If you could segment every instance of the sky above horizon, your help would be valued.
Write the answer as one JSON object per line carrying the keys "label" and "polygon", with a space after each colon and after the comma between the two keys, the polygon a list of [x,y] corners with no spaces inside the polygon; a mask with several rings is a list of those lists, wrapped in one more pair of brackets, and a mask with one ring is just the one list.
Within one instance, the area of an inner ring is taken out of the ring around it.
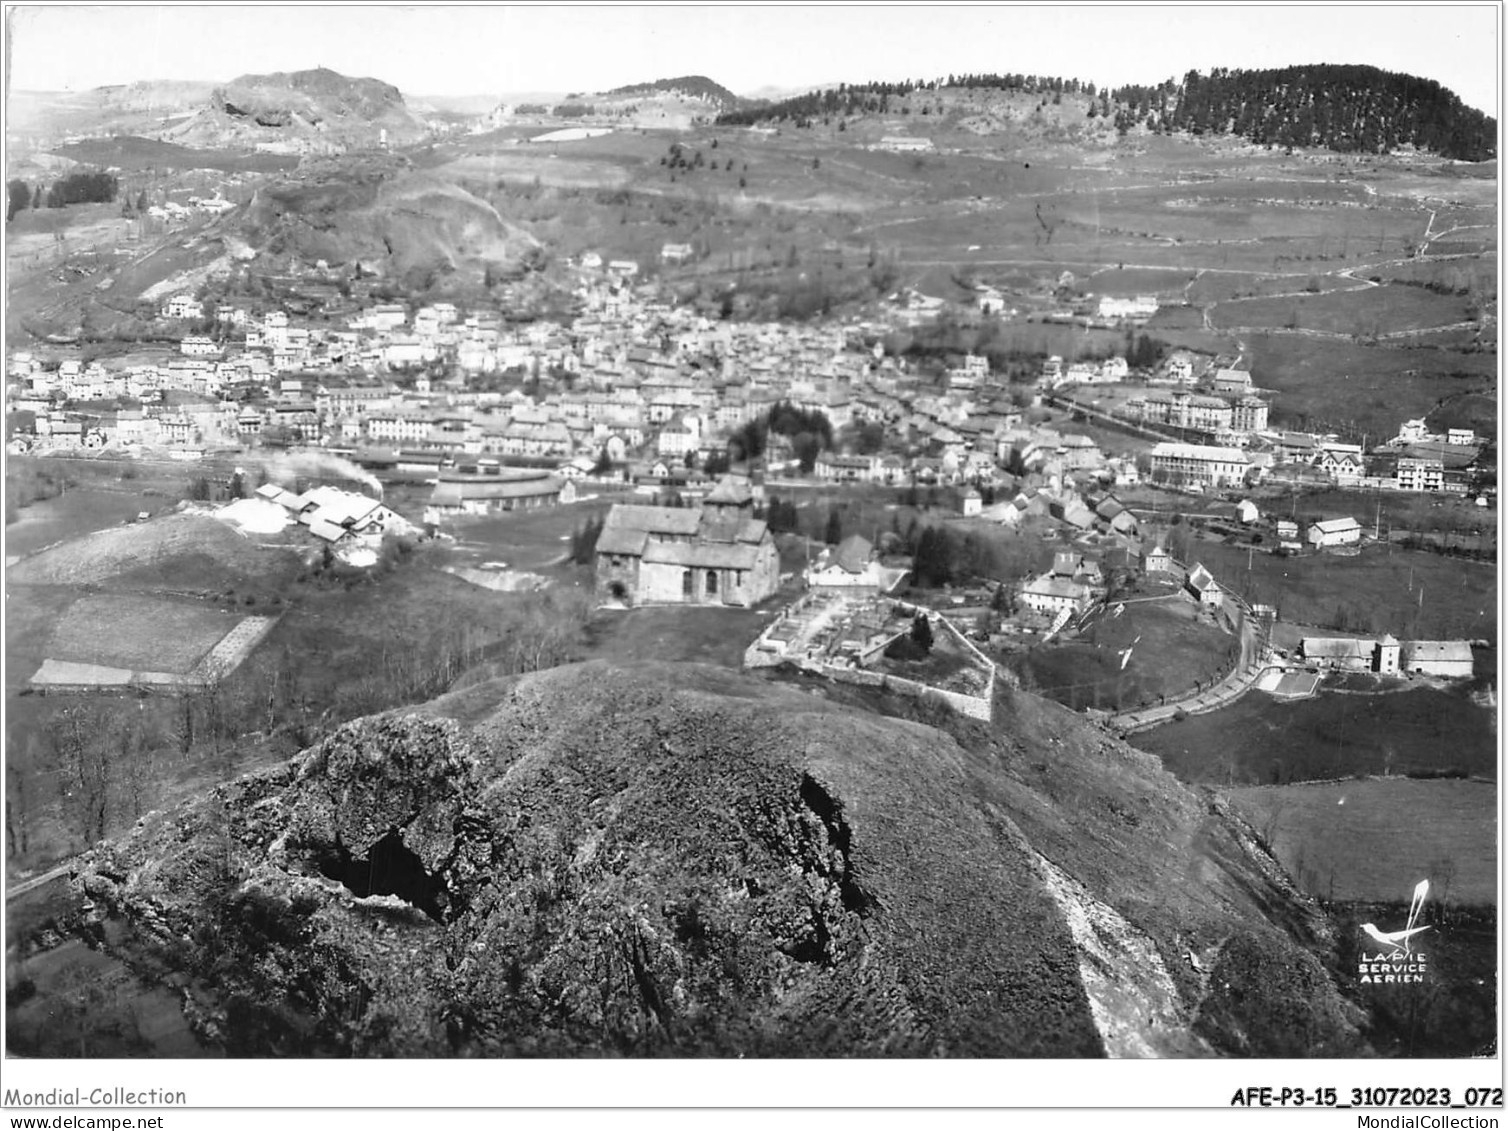
{"label": "sky above horizon", "polygon": [[213,5],[151,6],[23,5],[7,9],[7,85],[15,90],[74,91],[147,80],[227,81],[239,75],[322,67],[394,83],[406,96],[594,92],[659,78],[701,73],[742,95],[770,88],[801,90],[831,83],[935,78],[962,72],[1028,73],[1106,84],[1154,83],[1195,70],[1277,67],[1315,63],[1366,64],[1437,80],[1470,105],[1497,117],[1500,7],[1496,4],[1206,4],[866,5]]}

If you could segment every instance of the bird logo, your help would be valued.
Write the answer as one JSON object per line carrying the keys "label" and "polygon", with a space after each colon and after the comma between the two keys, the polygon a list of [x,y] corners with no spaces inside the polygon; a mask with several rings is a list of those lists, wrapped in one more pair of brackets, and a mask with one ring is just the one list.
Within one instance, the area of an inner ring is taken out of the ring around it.
{"label": "bird logo", "polygon": [[1392,932],[1382,932],[1372,922],[1361,924],[1361,930],[1370,938],[1381,946],[1390,948],[1390,954],[1412,954],[1411,940],[1413,936],[1428,930],[1429,926],[1415,926],[1420,914],[1429,889],[1429,882],[1425,878],[1415,887],[1407,921],[1404,929]]}

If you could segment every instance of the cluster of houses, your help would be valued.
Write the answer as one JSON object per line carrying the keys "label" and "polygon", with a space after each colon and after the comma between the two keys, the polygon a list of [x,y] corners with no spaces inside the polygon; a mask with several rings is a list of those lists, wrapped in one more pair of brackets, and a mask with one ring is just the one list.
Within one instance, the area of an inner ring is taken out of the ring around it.
{"label": "cluster of houses", "polygon": [[[338,306],[339,283],[321,263],[300,280],[301,293],[318,294],[344,317],[314,320],[290,311],[229,304],[211,308],[187,293],[168,298],[158,312],[165,320],[197,323],[173,353],[148,351],[105,361],[16,351],[7,360],[7,402],[12,450],[165,449],[190,457],[207,450],[270,444],[315,444],[367,453],[437,474],[459,462],[499,461],[573,479],[609,464],[630,478],[667,480],[728,454],[729,437],[782,402],[826,417],[834,428],[877,423],[885,429],[885,451],[824,451],[812,473],[820,482],[996,486],[1093,476],[1108,484],[1134,484],[1142,474],[1132,460],[1109,458],[1092,439],[1031,422],[984,357],[968,354],[939,380],[886,353],[880,342],[895,325],[929,313],[901,295],[887,315],[808,324],[726,321],[665,299],[657,283],[640,283],[639,263],[588,252],[574,262],[577,312],[571,321],[505,322],[501,311],[357,300]],[[1432,451],[1422,421],[1408,421],[1385,471],[1358,446],[1329,437],[1266,430],[1268,409],[1247,372],[1180,349],[1131,387],[1126,359],[1045,364],[1041,388],[1083,398],[1149,428],[1179,428],[1181,437],[1158,442],[1142,465],[1158,482],[1217,489],[1303,472],[1341,484],[1427,491],[1465,489],[1462,467],[1475,453],[1469,433],[1446,434],[1458,458]],[[468,511],[484,496],[534,498],[529,489],[493,482],[468,493],[449,489],[434,504],[445,512]],[[772,433],[765,461],[774,469],[797,462],[791,439]],[[660,258],[684,263],[690,245],[666,244]]]}
{"label": "cluster of houses", "polygon": [[1151,470],[1161,481],[1201,488],[1228,488],[1264,478],[1327,481],[1338,486],[1421,492],[1465,492],[1469,486],[1466,471],[1482,444],[1471,429],[1450,429],[1442,435],[1429,432],[1423,419],[1407,420],[1396,438],[1370,451],[1333,435],[1269,430],[1269,403],[1260,396],[1249,372],[1179,349],[1153,371],[1140,373],[1138,385],[1127,385],[1129,370],[1123,358],[1076,362],[1065,367],[1060,357],[1048,358],[1038,385],[1071,403],[1141,426],[1153,435],[1178,431],[1151,450]]}
{"label": "cluster of houses", "polygon": [[358,547],[375,548],[387,534],[413,533],[410,524],[380,501],[361,494],[329,486],[317,486],[299,494],[273,484],[267,484],[257,488],[256,497],[284,508],[289,517],[322,543],[335,548]]}
{"label": "cluster of houses", "polygon": [[1470,489],[1469,469],[1479,447],[1461,447],[1461,455],[1451,461],[1426,454],[1364,453],[1361,445],[1341,443],[1335,437],[1285,432],[1255,434],[1247,447],[1165,441],[1155,444],[1150,453],[1151,474],[1156,481],[1201,489],[1223,489],[1259,482],[1329,483],[1336,486],[1408,492],[1438,492],[1464,494]]}
{"label": "cluster of houses", "polygon": [[[604,462],[645,476],[658,464],[690,468],[726,453],[729,436],[783,402],[826,417],[835,429],[875,422],[919,455],[825,453],[814,473],[821,481],[986,485],[1002,481],[1002,466],[1052,475],[1084,470],[1134,477],[1135,467],[1111,464],[1089,439],[1027,424],[984,357],[969,355],[939,384],[886,353],[879,343],[893,325],[882,319],[819,324],[757,323],[713,319],[662,299],[655,284],[635,286],[638,264],[588,253],[577,262],[579,311],[572,322],[505,323],[497,311],[464,311],[445,301],[418,307],[380,301],[357,307],[342,321],[302,320],[285,309],[210,308],[189,294],[174,295],[160,306],[162,319],[213,323],[213,333],[186,333],[177,352],[129,355],[107,361],[16,352],[8,360],[7,397],[13,447],[28,450],[169,448],[186,453],[272,443],[315,444],[387,455],[438,468],[459,461],[493,460],[544,467],[570,479]],[[771,467],[796,461],[790,438],[771,434],[766,458]],[[486,380],[492,374],[521,378],[511,383]]]}

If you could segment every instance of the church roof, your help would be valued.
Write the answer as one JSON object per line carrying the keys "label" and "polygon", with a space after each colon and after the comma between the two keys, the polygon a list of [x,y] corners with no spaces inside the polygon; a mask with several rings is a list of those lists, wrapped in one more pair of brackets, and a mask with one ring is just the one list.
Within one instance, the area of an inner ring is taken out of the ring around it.
{"label": "church roof", "polygon": [[873,544],[859,534],[852,534],[839,543],[833,556],[833,561],[846,572],[855,574],[863,572],[867,567],[873,553]]}
{"label": "church roof", "polygon": [[743,476],[729,474],[722,476],[717,485],[704,499],[705,504],[743,506],[751,503],[753,496],[750,480]]}

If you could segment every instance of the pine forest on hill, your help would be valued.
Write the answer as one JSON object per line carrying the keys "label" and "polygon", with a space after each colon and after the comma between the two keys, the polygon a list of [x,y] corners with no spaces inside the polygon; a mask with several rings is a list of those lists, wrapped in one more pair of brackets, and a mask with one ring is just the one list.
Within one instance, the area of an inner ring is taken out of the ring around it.
{"label": "pine forest on hill", "polygon": [[814,117],[891,113],[891,100],[940,89],[993,90],[1041,95],[1059,104],[1064,94],[1088,97],[1088,115],[1112,119],[1122,134],[1139,127],[1158,132],[1241,136],[1257,144],[1291,147],[1318,145],[1341,152],[1383,153],[1407,144],[1457,160],[1482,161],[1496,157],[1496,120],[1470,107],[1437,82],[1368,66],[1319,65],[1252,71],[1216,69],[1206,76],[1191,70],[1180,83],[1170,79],[1156,85],[1103,88],[1078,80],[1016,74],[968,74],[925,82],[844,84],[771,104],[722,114],[718,124],[751,125],[761,121],[788,121],[807,126]]}

